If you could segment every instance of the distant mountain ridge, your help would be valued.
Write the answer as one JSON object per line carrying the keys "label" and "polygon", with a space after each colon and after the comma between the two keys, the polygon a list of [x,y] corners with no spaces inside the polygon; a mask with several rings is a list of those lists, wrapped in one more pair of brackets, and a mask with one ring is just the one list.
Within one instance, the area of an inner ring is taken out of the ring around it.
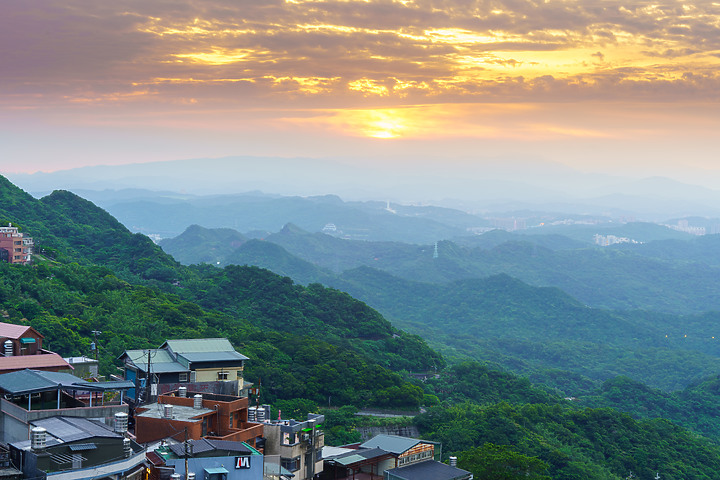
{"label": "distant mountain ridge", "polygon": [[[284,272],[301,282],[326,281],[328,273],[340,274],[345,271],[365,266],[384,271],[403,279],[432,283],[444,283],[505,273],[536,286],[556,286],[588,305],[616,309],[645,309],[686,314],[720,309],[720,287],[716,280],[720,275],[720,236],[716,235],[679,241],[653,242],[641,245],[621,244],[605,248],[591,247],[576,240],[558,235],[520,235],[503,232],[490,232],[481,236],[459,238],[457,242],[445,241],[437,242],[438,254],[435,259],[435,244],[415,245],[398,242],[380,242],[347,240],[320,233],[311,233],[289,223],[278,232],[265,236],[264,241],[282,246],[284,251],[274,250],[287,267],[290,262],[288,254],[315,265],[316,270],[307,265],[286,270],[266,252],[261,261],[226,242],[200,243],[189,249],[188,233],[159,242],[163,248],[184,264],[203,262],[198,252],[212,249],[213,257],[209,263],[224,265],[232,263],[253,264]],[[689,237],[655,224],[624,224],[617,231],[640,237]],[[195,226],[192,231],[202,230],[204,238],[213,238],[213,230]]]}

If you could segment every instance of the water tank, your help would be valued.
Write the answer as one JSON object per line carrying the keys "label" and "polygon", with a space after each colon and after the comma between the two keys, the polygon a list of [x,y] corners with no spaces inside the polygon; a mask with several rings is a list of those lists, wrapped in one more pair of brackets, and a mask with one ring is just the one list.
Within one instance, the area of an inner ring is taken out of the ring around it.
{"label": "water tank", "polygon": [[132,455],[131,440],[127,438],[123,438],[123,449],[125,457],[128,458]]}
{"label": "water tank", "polygon": [[172,419],[173,417],[173,405],[171,404],[164,404],[163,407],[163,417],[168,419]]}
{"label": "water tank", "polygon": [[265,409],[261,407],[258,407],[256,410],[256,421],[259,422],[264,422],[264,421],[266,417],[265,413]]}
{"label": "water tank", "polygon": [[193,472],[188,472],[188,480],[195,480],[195,473]]}
{"label": "water tank", "polygon": [[6,340],[4,343],[4,356],[9,357],[13,356],[13,342],[10,340]]}
{"label": "water tank", "polygon": [[179,480],[181,479],[181,475],[178,473],[174,473],[170,476],[171,480]]}
{"label": "water tank", "polygon": [[248,422],[256,422],[256,414],[257,408],[252,406],[248,408]]}
{"label": "water tank", "polygon": [[119,412],[114,415],[114,430],[116,433],[123,434],[127,432],[128,424],[128,413]]}
{"label": "water tank", "polygon": [[194,401],[193,408],[196,409],[202,409],[202,402],[203,398],[201,394],[196,394],[194,397]]}
{"label": "water tank", "polygon": [[452,467],[457,467],[457,457],[453,456],[452,455],[449,459],[451,468]]}
{"label": "water tank", "polygon": [[181,397],[187,397],[187,387],[183,386],[180,386],[178,389],[178,396]]}
{"label": "water tank", "polygon": [[32,450],[39,451],[44,450],[46,446],[46,429],[42,427],[34,427],[31,431],[31,446]]}

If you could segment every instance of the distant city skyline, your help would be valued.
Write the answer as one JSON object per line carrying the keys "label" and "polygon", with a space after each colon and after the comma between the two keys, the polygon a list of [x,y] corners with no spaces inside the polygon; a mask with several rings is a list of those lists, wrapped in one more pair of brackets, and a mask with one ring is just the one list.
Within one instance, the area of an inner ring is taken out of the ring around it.
{"label": "distant city skyline", "polygon": [[274,2],[161,0],[104,3],[10,0],[3,5],[0,31],[0,174],[60,170],[79,167],[239,155],[321,158],[382,168],[389,163],[412,166],[418,161],[454,166],[507,156],[530,162],[555,162],[580,170],[641,177],[661,175],[720,189],[718,133],[720,122],[720,3],[707,2],[586,0],[572,2],[387,0],[354,1],[280,0]]}

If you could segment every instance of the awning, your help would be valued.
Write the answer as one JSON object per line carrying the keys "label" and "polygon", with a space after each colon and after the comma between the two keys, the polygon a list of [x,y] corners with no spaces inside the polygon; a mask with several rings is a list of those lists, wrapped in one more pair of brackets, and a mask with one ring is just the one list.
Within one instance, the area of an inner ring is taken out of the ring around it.
{"label": "awning", "polygon": [[226,474],[230,473],[224,468],[220,467],[217,467],[213,468],[205,468],[204,471],[209,474]]}
{"label": "awning", "polygon": [[95,444],[96,443],[83,443],[81,444],[73,444],[69,445],[69,449],[74,452],[75,451],[82,451],[93,450],[97,448]]}
{"label": "awning", "polygon": [[36,339],[34,338],[21,338],[20,341],[23,344],[29,344],[36,343]]}

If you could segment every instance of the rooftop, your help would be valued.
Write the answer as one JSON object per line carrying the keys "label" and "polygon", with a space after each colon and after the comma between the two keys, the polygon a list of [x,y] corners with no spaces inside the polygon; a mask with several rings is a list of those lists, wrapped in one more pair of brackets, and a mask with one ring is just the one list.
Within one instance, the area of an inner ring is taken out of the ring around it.
{"label": "rooftop", "polygon": [[396,478],[408,480],[460,480],[469,478],[470,472],[432,460],[429,460],[402,467],[387,470],[387,473],[392,475],[392,478]]}
{"label": "rooftop", "polygon": [[[18,339],[29,330],[34,330],[33,328],[27,325],[20,325],[0,322],[0,337],[5,338]],[[36,331],[34,332],[42,338],[44,337]]]}
{"label": "rooftop", "polygon": [[207,339],[190,339],[168,340],[158,348],[162,349],[167,346],[172,352],[178,354],[207,352],[236,351],[227,338],[209,338]]}
{"label": "rooftop", "polygon": [[[172,405],[172,420],[187,422],[199,422],[202,420],[198,417],[214,412],[215,410],[204,408],[197,409],[189,406],[176,405]],[[163,404],[156,403],[143,406],[148,409],[141,413],[136,413],[135,417],[156,418],[165,418]]]}
{"label": "rooftop", "polygon": [[[150,368],[152,372],[157,373],[187,372],[189,368],[174,360],[168,351],[162,349],[158,350],[152,349],[150,356]],[[130,360],[140,371],[147,372],[148,350],[127,350],[123,356],[127,356]]]}
{"label": "rooftop", "polygon": [[364,462],[368,460],[391,455],[388,451],[383,450],[379,448],[366,449],[360,448],[362,449],[355,450],[332,457],[324,457],[324,461],[331,461],[337,464],[345,466]]}
{"label": "rooftop", "polygon": [[41,353],[33,355],[13,356],[0,357],[0,373],[7,371],[28,369],[41,368],[57,368],[74,369],[61,356],[55,353],[42,350]]}
{"label": "rooftop", "polygon": [[[12,395],[21,395],[61,389],[66,390],[89,391],[102,391],[125,390],[136,387],[132,382],[125,381],[91,382],[85,381],[68,373],[52,372],[26,369],[0,375],[0,391]],[[17,358],[31,358],[31,356]]]}
{"label": "rooftop", "polygon": [[[45,428],[48,435],[46,442],[47,446],[80,441],[89,440],[93,438],[122,438],[122,435],[116,433],[100,422],[78,417],[67,417],[57,416],[31,422],[33,426]],[[12,444],[19,449],[29,449],[31,445],[31,440],[23,440],[18,442]]]}
{"label": "rooftop", "polygon": [[[422,442],[421,440],[393,435],[378,435],[360,445],[361,448],[378,448],[399,455]],[[424,442],[428,444],[433,442]]]}

